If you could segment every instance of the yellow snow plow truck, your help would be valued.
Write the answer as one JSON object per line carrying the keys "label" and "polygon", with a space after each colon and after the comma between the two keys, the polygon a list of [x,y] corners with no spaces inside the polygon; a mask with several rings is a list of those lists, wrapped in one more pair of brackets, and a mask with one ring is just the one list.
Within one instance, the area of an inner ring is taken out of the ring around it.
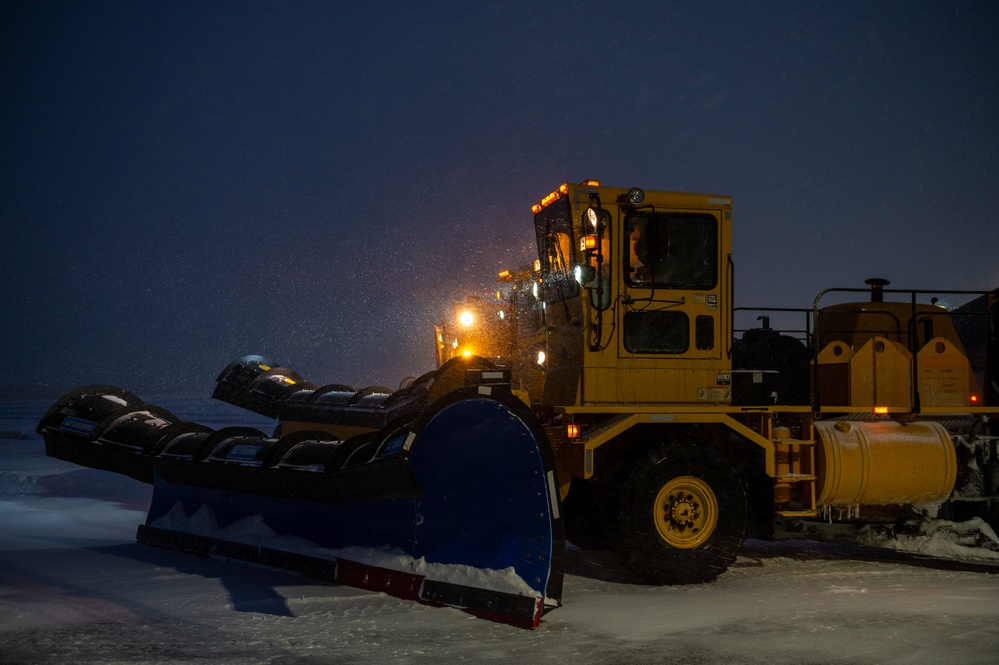
{"label": "yellow snow plow truck", "polygon": [[[213,396],[279,420],[273,435],[238,426],[217,430],[180,420],[119,387],[89,386],[69,393],[52,406],[39,425],[49,455],[154,483],[151,507],[137,537],[148,544],[258,562],[526,626],[537,626],[544,611],[560,603],[566,530],[576,544],[607,543],[630,570],[655,585],[709,582],[729,566],[745,538],[773,538],[777,523],[799,526],[834,521],[904,525],[932,517],[996,523],[999,480],[995,415],[999,414],[999,305],[996,292],[897,290],[881,279],[868,280],[868,288],[828,289],[804,309],[735,309],[731,200],[724,196],[607,187],[589,180],[560,186],[533,206],[538,253],[535,263],[501,274],[496,298],[469,298],[435,329],[438,368],[396,390],[313,383],[263,357],[247,355],[222,371]],[[967,305],[948,312],[934,298],[966,298]]]}
{"label": "yellow snow plow truck", "polygon": [[[999,410],[999,296],[998,292],[893,290],[884,279],[869,279],[866,288],[825,289],[808,308],[734,308],[734,265],[731,245],[732,203],[728,196],[611,188],[591,180],[561,186],[533,205],[538,261],[500,274],[496,300],[473,298],[460,304],[436,330],[439,362],[475,352],[510,370],[512,387],[528,395],[554,449],[569,538],[609,543],[632,571],[652,582],[665,584],[707,582],[726,569],[746,537],[772,538],[776,527],[803,531],[816,522],[875,523],[917,529],[920,517],[981,518],[994,526],[999,515],[999,466],[995,417]],[[942,297],[971,300],[952,312],[938,304]],[[770,326],[778,318],[789,324],[784,333]]]}

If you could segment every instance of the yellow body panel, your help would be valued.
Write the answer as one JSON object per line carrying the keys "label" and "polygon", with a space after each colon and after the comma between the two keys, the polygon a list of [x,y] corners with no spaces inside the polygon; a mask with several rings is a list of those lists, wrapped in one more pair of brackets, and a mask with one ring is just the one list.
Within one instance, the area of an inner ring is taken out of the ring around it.
{"label": "yellow body panel", "polygon": [[687,361],[660,361],[659,366],[635,367],[586,367],[583,374],[583,405],[611,404],[632,405],[656,403],[689,404],[726,404],[732,399],[730,385],[718,385],[718,373],[723,368]]}
{"label": "yellow body panel", "polygon": [[823,407],[886,407],[907,410],[911,408],[911,354],[900,344],[881,337],[871,337],[859,349],[853,350],[840,341],[830,343],[818,353],[819,391]]}
{"label": "yellow body panel", "polygon": [[851,406],[873,406],[903,407],[911,404],[911,355],[901,344],[879,337],[875,337],[864,344],[853,356],[850,361],[851,368],[850,375]]}
{"label": "yellow body panel", "polygon": [[921,407],[967,407],[969,403],[971,387],[975,382],[968,358],[949,341],[943,338],[934,338],[917,353],[918,382]]}

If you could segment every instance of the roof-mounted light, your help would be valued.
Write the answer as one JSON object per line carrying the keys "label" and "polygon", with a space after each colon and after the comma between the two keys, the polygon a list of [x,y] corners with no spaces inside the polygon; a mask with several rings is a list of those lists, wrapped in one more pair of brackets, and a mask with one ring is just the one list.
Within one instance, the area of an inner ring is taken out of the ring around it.
{"label": "roof-mounted light", "polygon": [[541,200],[541,202],[532,206],[533,213],[536,214],[541,211],[541,210],[568,193],[568,184],[562,184],[558,189],[550,193]]}
{"label": "roof-mounted light", "polygon": [[633,205],[639,205],[644,201],[645,195],[644,191],[642,189],[635,187],[629,189],[626,195],[628,201]]}

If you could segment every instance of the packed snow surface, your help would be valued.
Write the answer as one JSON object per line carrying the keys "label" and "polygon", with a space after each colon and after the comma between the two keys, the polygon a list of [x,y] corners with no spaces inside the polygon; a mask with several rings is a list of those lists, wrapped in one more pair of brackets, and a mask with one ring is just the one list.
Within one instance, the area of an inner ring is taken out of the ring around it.
{"label": "packed snow surface", "polygon": [[242,563],[210,559],[136,544],[135,529],[144,520],[151,489],[131,479],[78,467],[45,457],[32,427],[48,404],[0,406],[0,452],[0,663],[130,663],[294,664],[475,662],[745,664],[994,664],[999,646],[999,567],[987,560],[968,564],[872,547],[807,541],[749,542],[736,563],[712,585],[652,587],[631,578],[608,552],[569,550],[562,607],[546,614],[539,629],[530,631],[478,619],[456,609],[430,607],[369,591],[322,583]]}

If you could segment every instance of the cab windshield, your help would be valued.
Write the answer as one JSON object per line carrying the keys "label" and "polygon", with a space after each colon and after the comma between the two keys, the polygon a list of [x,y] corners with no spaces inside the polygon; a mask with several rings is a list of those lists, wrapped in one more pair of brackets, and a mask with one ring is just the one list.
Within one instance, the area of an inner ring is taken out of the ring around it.
{"label": "cab windshield", "polygon": [[573,278],[573,256],[574,240],[571,211],[568,198],[562,198],[547,206],[535,215],[535,222],[544,302],[551,302],[579,295],[580,291],[579,283]]}

